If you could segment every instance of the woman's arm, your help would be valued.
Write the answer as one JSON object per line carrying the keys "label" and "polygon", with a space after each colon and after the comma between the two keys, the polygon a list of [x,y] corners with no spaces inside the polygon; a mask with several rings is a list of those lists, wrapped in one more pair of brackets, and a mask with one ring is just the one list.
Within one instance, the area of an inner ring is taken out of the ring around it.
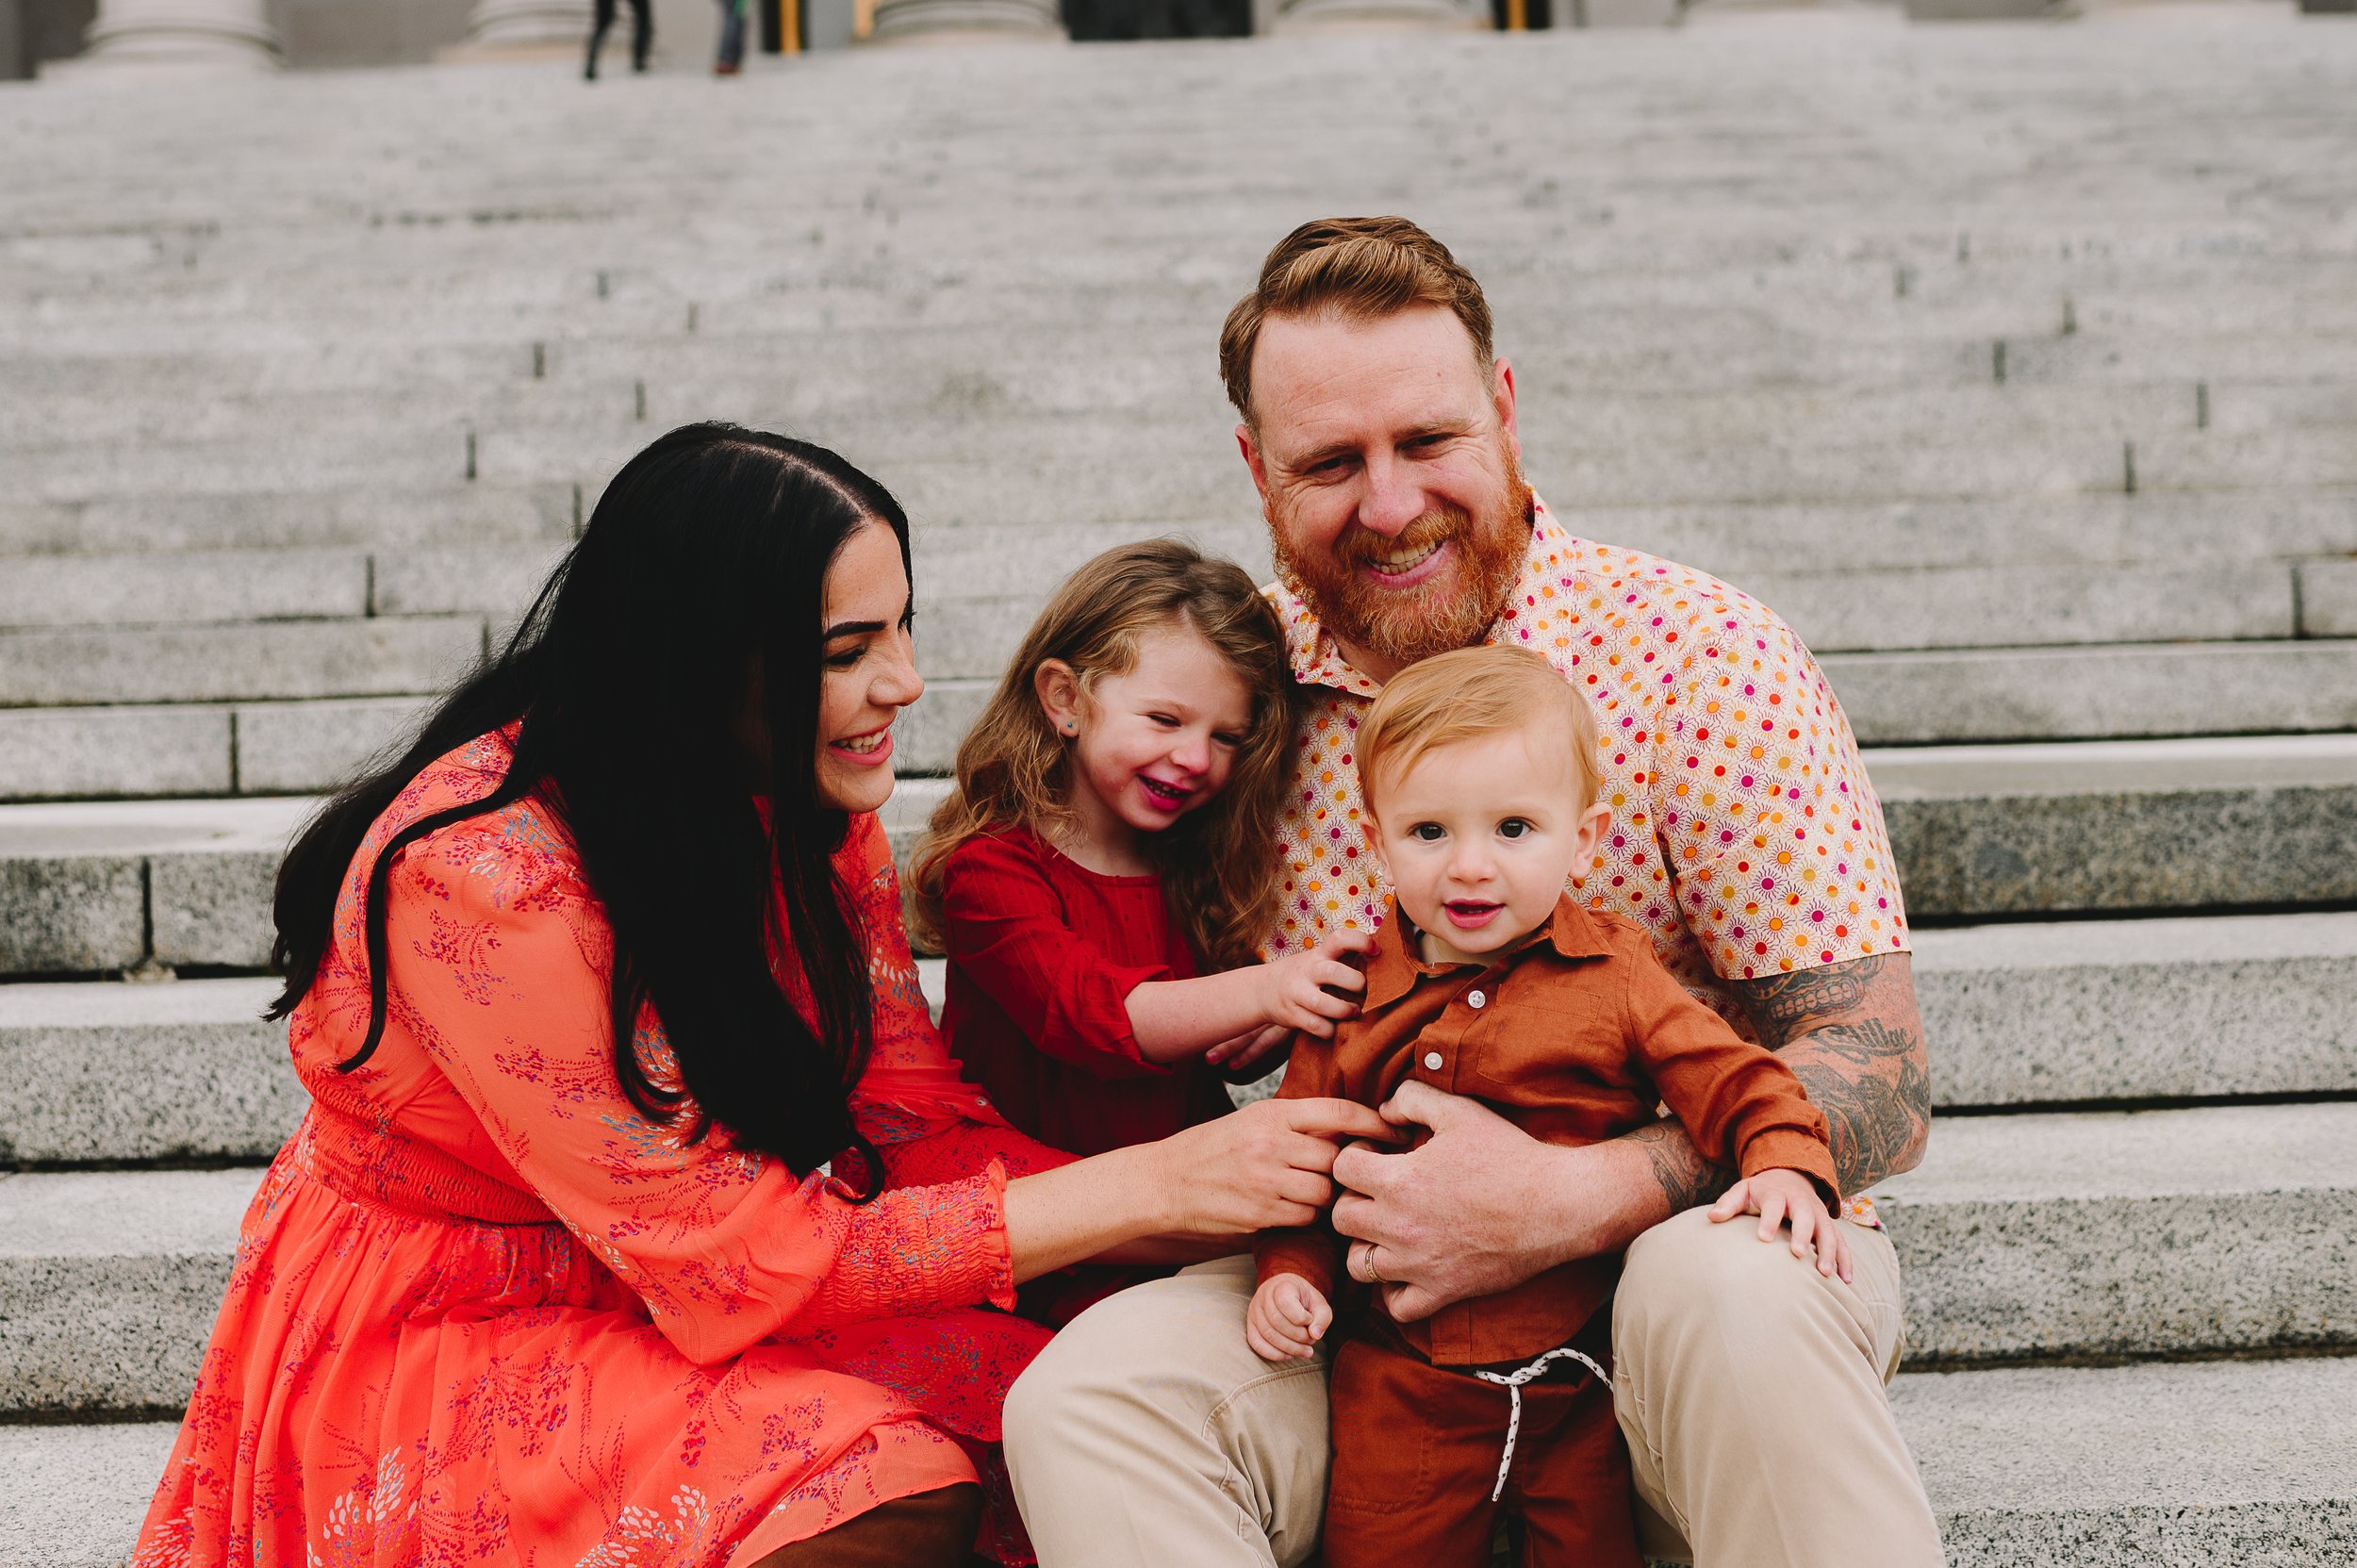
{"label": "woman's arm", "polygon": [[1137,1261],[1176,1242],[1178,1256],[1196,1255],[1189,1241],[1234,1243],[1262,1229],[1299,1227],[1310,1223],[1334,1194],[1329,1173],[1342,1141],[1358,1138],[1393,1139],[1397,1134],[1372,1110],[1345,1099],[1265,1100],[1152,1144],[1121,1149],[1012,1181],[1005,1192],[1004,1221],[1014,1278],[1018,1282],[1082,1261]]}

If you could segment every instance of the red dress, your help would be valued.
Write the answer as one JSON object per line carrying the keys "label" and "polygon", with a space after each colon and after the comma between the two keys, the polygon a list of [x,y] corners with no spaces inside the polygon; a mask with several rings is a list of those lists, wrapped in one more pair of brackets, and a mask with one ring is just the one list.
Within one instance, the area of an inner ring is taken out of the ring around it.
{"label": "red dress", "polygon": [[[315,1104],[262,1184],[243,1224],[231,1281],[177,1443],[140,1539],[135,1564],[466,1564],[735,1568],[885,1500],[980,1477],[992,1501],[981,1547],[1003,1561],[1029,1561],[995,1449],[1003,1395],[1047,1332],[981,1304],[1013,1300],[1002,1202],[1005,1180],[1066,1159],[1005,1128],[959,1078],[930,1025],[900,921],[898,885],[880,827],[859,817],[837,861],[865,926],[876,988],[874,1058],[852,1097],[856,1118],[887,1160],[889,1190],[864,1207],[825,1174],[804,1179],[716,1130],[697,1144],[638,1114],[622,1096],[610,1063],[606,1000],[613,940],[559,820],[532,801],[443,829],[404,850],[389,881],[389,1024],[372,1059],[348,1075],[334,1067],[361,1043],[370,1006],[359,902],[378,848],[406,821],[492,790],[509,764],[508,738],[493,734],[427,767],[375,824],[338,900],[332,948],[289,1028],[294,1061]],[[659,1023],[647,1013],[635,1047],[657,1081],[677,1082]]]}
{"label": "red dress", "polygon": [[1170,919],[1159,877],[1113,877],[1087,870],[1026,829],[1012,828],[969,839],[953,851],[944,868],[944,920],[948,970],[943,1029],[951,1051],[1015,1127],[1057,1147],[1087,1155],[1161,1139],[1233,1109],[1221,1081],[1197,1060],[1161,1065],[1143,1057],[1127,1015],[1125,999],[1142,982],[1196,977],[1197,960]]}

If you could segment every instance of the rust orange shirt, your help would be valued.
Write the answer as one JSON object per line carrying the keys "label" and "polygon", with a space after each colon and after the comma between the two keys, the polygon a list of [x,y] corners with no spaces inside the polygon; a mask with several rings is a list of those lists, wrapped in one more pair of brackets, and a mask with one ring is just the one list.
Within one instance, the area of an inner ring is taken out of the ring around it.
{"label": "rust orange shirt", "polygon": [[[1831,1201],[1838,1196],[1822,1117],[1788,1067],[1689,994],[1656,959],[1652,934],[1635,920],[1585,908],[1567,893],[1547,925],[1490,965],[1426,963],[1413,951],[1413,928],[1393,906],[1376,937],[1360,1015],[1340,1025],[1333,1040],[1297,1039],[1278,1095],[1287,1098],[1339,1097],[1376,1106],[1411,1077],[1448,1093],[1475,1097],[1533,1136],[1564,1147],[1602,1142],[1650,1123],[1665,1101],[1706,1155],[1748,1176],[1771,1168],[1793,1168],[1814,1179]],[[1616,1254],[1559,1265],[1504,1294],[1459,1303],[1398,1331],[1437,1365],[1470,1365],[1526,1360],[1568,1341],[1609,1297],[1621,1265]],[[1260,1279],[1296,1272],[1333,1298],[1341,1257],[1339,1238],[1323,1226],[1265,1233],[1256,1247]]]}

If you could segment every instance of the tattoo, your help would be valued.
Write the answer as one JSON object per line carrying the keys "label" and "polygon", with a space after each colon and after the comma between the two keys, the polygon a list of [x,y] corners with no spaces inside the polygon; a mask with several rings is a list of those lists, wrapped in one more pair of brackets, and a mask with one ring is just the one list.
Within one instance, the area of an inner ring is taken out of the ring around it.
{"label": "tattoo", "polygon": [[1913,1164],[1929,1129],[1930,1089],[1925,1046],[1904,959],[1875,956],[1746,983],[1738,988],[1765,1045],[1781,1054],[1826,1119],[1837,1173],[1844,1194],[1857,1192]]}
{"label": "tattoo", "polygon": [[1825,1021],[1854,1012],[1885,976],[1886,957],[1872,956],[1740,983],[1737,989],[1764,1046],[1775,1051]]}
{"label": "tattoo", "polygon": [[1704,1159],[1681,1125],[1673,1120],[1656,1122],[1629,1134],[1628,1139],[1641,1147],[1673,1213],[1712,1201],[1734,1183],[1735,1173]]}

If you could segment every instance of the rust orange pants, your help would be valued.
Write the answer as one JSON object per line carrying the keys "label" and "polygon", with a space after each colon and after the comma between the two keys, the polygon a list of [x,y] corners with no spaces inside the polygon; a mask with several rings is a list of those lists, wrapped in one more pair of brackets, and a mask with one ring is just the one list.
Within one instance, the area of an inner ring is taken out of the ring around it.
{"label": "rust orange pants", "polygon": [[[1629,1462],[1609,1390],[1583,1367],[1558,1361],[1548,1377],[1525,1385],[1519,1435],[1502,1498],[1491,1501],[1507,1437],[1511,1401],[1508,1391],[1461,1371],[1433,1366],[1408,1348],[1352,1336],[1338,1345],[1329,1385],[1334,1458],[1322,1538],[1325,1568],[1485,1568],[1500,1511],[1521,1519],[1523,1568],[1640,1568]],[[1605,1364],[1608,1336],[1600,1330],[1574,1341]]]}

